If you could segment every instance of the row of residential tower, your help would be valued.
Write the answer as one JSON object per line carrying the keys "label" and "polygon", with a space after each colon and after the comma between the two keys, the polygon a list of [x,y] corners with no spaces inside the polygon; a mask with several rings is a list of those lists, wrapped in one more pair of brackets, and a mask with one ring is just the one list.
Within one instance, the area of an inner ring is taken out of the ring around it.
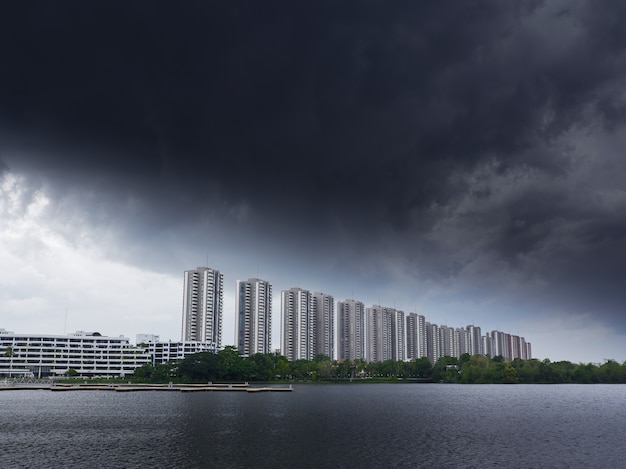
{"label": "row of residential tower", "polygon": [[[335,316],[337,320],[337,359],[374,361],[395,360],[409,360],[426,357],[433,363],[443,356],[459,357],[465,353],[473,355],[503,356],[507,360],[532,358],[531,344],[521,337],[494,330],[483,335],[480,327],[472,325],[455,328],[428,322],[423,315],[378,305],[366,308],[362,302],[354,299],[336,302],[332,295],[295,287],[281,292],[281,353],[289,360],[310,360],[321,354],[335,359]],[[223,274],[219,271],[205,266],[185,271],[182,322],[182,341],[213,342],[218,350],[222,346]],[[245,281],[237,281],[235,321],[236,346],[244,356],[260,353],[271,353],[272,297],[272,285],[264,279],[252,278]]]}

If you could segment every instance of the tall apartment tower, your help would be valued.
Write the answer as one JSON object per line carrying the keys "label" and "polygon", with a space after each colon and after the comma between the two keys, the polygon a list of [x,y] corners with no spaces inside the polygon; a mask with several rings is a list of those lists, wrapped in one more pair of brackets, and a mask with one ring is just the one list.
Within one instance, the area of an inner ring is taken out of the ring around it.
{"label": "tall apartment tower", "polygon": [[311,308],[312,296],[310,291],[295,287],[288,290],[282,290],[281,295],[282,346],[282,353],[288,360],[292,361],[300,359],[311,360],[315,357],[314,330],[315,326],[311,312]]}
{"label": "tall apartment tower", "polygon": [[483,351],[485,355],[491,358],[495,357],[494,350],[495,350],[494,343],[494,338],[490,332],[486,332],[486,334],[482,337],[483,345]]}
{"label": "tall apartment tower", "polygon": [[407,359],[410,360],[423,357],[426,357],[426,335],[425,318],[423,315],[419,315],[415,313],[409,313],[406,318],[407,350]]}
{"label": "tall apartment tower", "polygon": [[441,350],[439,338],[439,326],[436,324],[427,322],[425,323],[426,329],[426,343],[427,341],[426,355],[431,363],[435,364],[438,359],[441,358]]}
{"label": "tall apartment tower", "polygon": [[334,321],[335,309],[334,296],[319,292],[314,292],[311,298],[311,314],[314,325],[314,357],[321,354],[327,356],[334,361],[335,337],[335,326]]}
{"label": "tall apartment tower", "polygon": [[477,326],[471,325],[467,325],[466,329],[469,333],[469,346],[467,352],[471,355],[483,355],[483,343],[482,339],[481,328]]}
{"label": "tall apartment tower", "polygon": [[365,350],[365,308],[362,302],[352,299],[347,299],[343,302],[337,302],[338,330],[338,358],[348,360],[365,359],[366,355]]}
{"label": "tall apartment tower", "polygon": [[472,355],[472,349],[470,337],[470,332],[465,328],[456,328],[456,333],[458,334],[459,340],[459,356],[467,353]]}
{"label": "tall apartment tower", "polygon": [[182,323],[181,341],[196,341],[208,343],[215,343],[217,349],[221,348],[223,301],[223,275],[220,271],[206,267],[199,267],[194,270],[188,270],[184,272]]}
{"label": "tall apartment tower", "polygon": [[237,281],[236,312],[236,342],[238,349],[243,356],[249,356],[259,353],[267,354],[271,353],[271,324],[272,302],[272,287],[269,282],[256,278],[251,278],[246,281]]}
{"label": "tall apartment tower", "polygon": [[384,308],[379,305],[375,305],[366,309],[366,361],[370,362],[383,361],[386,359],[390,358],[390,356],[385,357],[384,350],[386,343],[386,337],[384,336],[384,332],[389,330],[384,322]]}
{"label": "tall apartment tower", "polygon": [[458,339],[459,335],[457,331],[456,332],[454,328],[444,325],[439,326],[440,350],[441,356],[447,356],[459,358],[460,356],[458,345],[459,343]]}
{"label": "tall apartment tower", "polygon": [[389,312],[392,316],[392,359],[399,361],[406,361],[406,320],[404,311],[393,309]]}
{"label": "tall apartment tower", "polygon": [[366,309],[366,360],[371,362],[374,361],[383,361],[391,359],[398,360],[405,360],[405,341],[404,312],[395,310],[395,308],[383,307],[379,305],[375,305]]}

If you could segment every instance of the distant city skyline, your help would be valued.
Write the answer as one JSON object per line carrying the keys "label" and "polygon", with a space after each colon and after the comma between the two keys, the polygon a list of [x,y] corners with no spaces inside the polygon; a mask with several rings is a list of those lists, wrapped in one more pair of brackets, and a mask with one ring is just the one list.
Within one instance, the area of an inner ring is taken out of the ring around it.
{"label": "distant city skyline", "polygon": [[[335,302],[334,296],[324,292],[312,292],[300,286],[281,291],[280,353],[290,360],[312,360],[320,354],[332,359],[362,359],[372,363],[389,360],[404,361],[426,357],[434,364],[440,357],[449,356],[459,358],[462,354],[495,356],[500,355],[509,360],[516,358],[532,359],[530,343],[525,338],[494,330],[483,335],[479,326],[471,325],[455,328],[428,322],[423,315],[378,305],[365,308],[363,302],[353,299]],[[182,340],[214,343],[220,350],[219,336],[212,331],[222,330],[211,325],[223,323],[222,299],[224,295],[223,272],[212,267],[201,266],[194,270],[184,270],[183,277]],[[271,342],[272,318],[272,283],[258,278],[250,278],[245,281],[236,281],[235,326],[235,346],[244,357],[260,353],[273,353]],[[158,341],[157,335],[140,334],[137,340]]]}

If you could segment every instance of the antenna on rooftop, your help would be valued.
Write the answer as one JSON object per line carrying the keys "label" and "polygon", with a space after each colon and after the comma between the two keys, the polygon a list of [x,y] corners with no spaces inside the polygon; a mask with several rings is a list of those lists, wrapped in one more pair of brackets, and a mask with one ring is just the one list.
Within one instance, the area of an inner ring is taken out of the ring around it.
{"label": "antenna on rooftop", "polygon": [[67,321],[68,311],[67,306],[65,310],[64,327],[64,335],[68,334],[67,333]]}

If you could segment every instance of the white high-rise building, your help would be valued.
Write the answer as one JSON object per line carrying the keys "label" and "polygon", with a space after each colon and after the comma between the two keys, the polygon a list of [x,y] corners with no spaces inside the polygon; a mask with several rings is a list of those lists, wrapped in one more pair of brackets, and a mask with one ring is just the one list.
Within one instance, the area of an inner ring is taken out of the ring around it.
{"label": "white high-rise building", "polygon": [[217,349],[221,348],[222,321],[223,307],[223,275],[220,271],[206,267],[199,267],[195,270],[188,270],[184,272],[184,286],[182,320],[182,330],[181,337],[182,341],[193,341],[215,343]]}
{"label": "white high-rise building", "polygon": [[439,327],[437,324],[426,322],[425,324],[426,328],[427,346],[426,355],[432,364],[435,364],[438,359],[441,358],[441,350],[439,336]]}
{"label": "white high-rise building", "polygon": [[295,287],[288,290],[282,290],[281,295],[282,337],[282,353],[288,360],[293,361],[300,359],[311,360],[314,358],[315,345],[314,340],[314,330],[315,326],[311,310],[312,295],[310,291]]}
{"label": "white high-rise building", "polygon": [[384,314],[383,307],[379,305],[375,305],[366,309],[366,361],[371,362],[382,361],[391,357],[385,357],[383,351],[385,343],[385,337],[383,337],[383,333],[386,329],[384,326]]}
{"label": "white high-rise building", "polygon": [[477,326],[471,325],[467,325],[466,329],[469,333],[469,346],[467,352],[471,355],[483,355],[483,343],[482,339],[481,328]]}
{"label": "white high-rise building", "polygon": [[406,318],[407,348],[407,359],[410,360],[427,356],[426,353],[426,335],[425,318],[423,315],[419,315],[415,313],[409,313]]}
{"label": "white high-rise building", "polygon": [[441,356],[447,356],[459,358],[460,356],[458,345],[458,340],[459,334],[454,328],[443,325],[442,324],[439,328],[440,346]]}
{"label": "white high-rise building", "polygon": [[378,304],[366,309],[366,335],[367,339],[366,348],[366,360],[370,362],[375,361],[383,361],[391,359],[398,360],[404,360],[405,354],[404,348],[405,344],[404,313],[393,308],[379,306]]}
{"label": "white high-rise building", "polygon": [[256,278],[252,278],[245,281],[237,281],[236,312],[236,325],[235,330],[237,335],[235,341],[240,352],[244,356],[249,356],[259,353],[267,354],[271,353],[271,324],[272,302],[272,287],[269,282]]}
{"label": "white high-rise building", "polygon": [[465,328],[456,328],[455,331],[458,335],[459,341],[459,356],[467,353],[472,355],[472,350],[470,336],[470,332]]}
{"label": "white high-rise building", "polygon": [[365,359],[365,308],[362,302],[352,299],[347,299],[343,302],[338,302],[337,306],[338,324],[338,358],[348,360]]}
{"label": "white high-rise building", "polygon": [[314,340],[315,344],[314,357],[318,355],[325,355],[334,361],[335,337],[335,327],[334,322],[335,304],[333,296],[325,293],[316,292],[312,294],[311,311],[314,324]]}
{"label": "white high-rise building", "polygon": [[486,332],[486,334],[482,337],[483,345],[483,351],[485,355],[491,358],[495,357],[494,350],[495,349],[494,342],[495,344],[494,338],[490,332]]}
{"label": "white high-rise building", "polygon": [[406,321],[404,312],[394,308],[389,311],[392,317],[392,359],[399,361],[406,361]]}

